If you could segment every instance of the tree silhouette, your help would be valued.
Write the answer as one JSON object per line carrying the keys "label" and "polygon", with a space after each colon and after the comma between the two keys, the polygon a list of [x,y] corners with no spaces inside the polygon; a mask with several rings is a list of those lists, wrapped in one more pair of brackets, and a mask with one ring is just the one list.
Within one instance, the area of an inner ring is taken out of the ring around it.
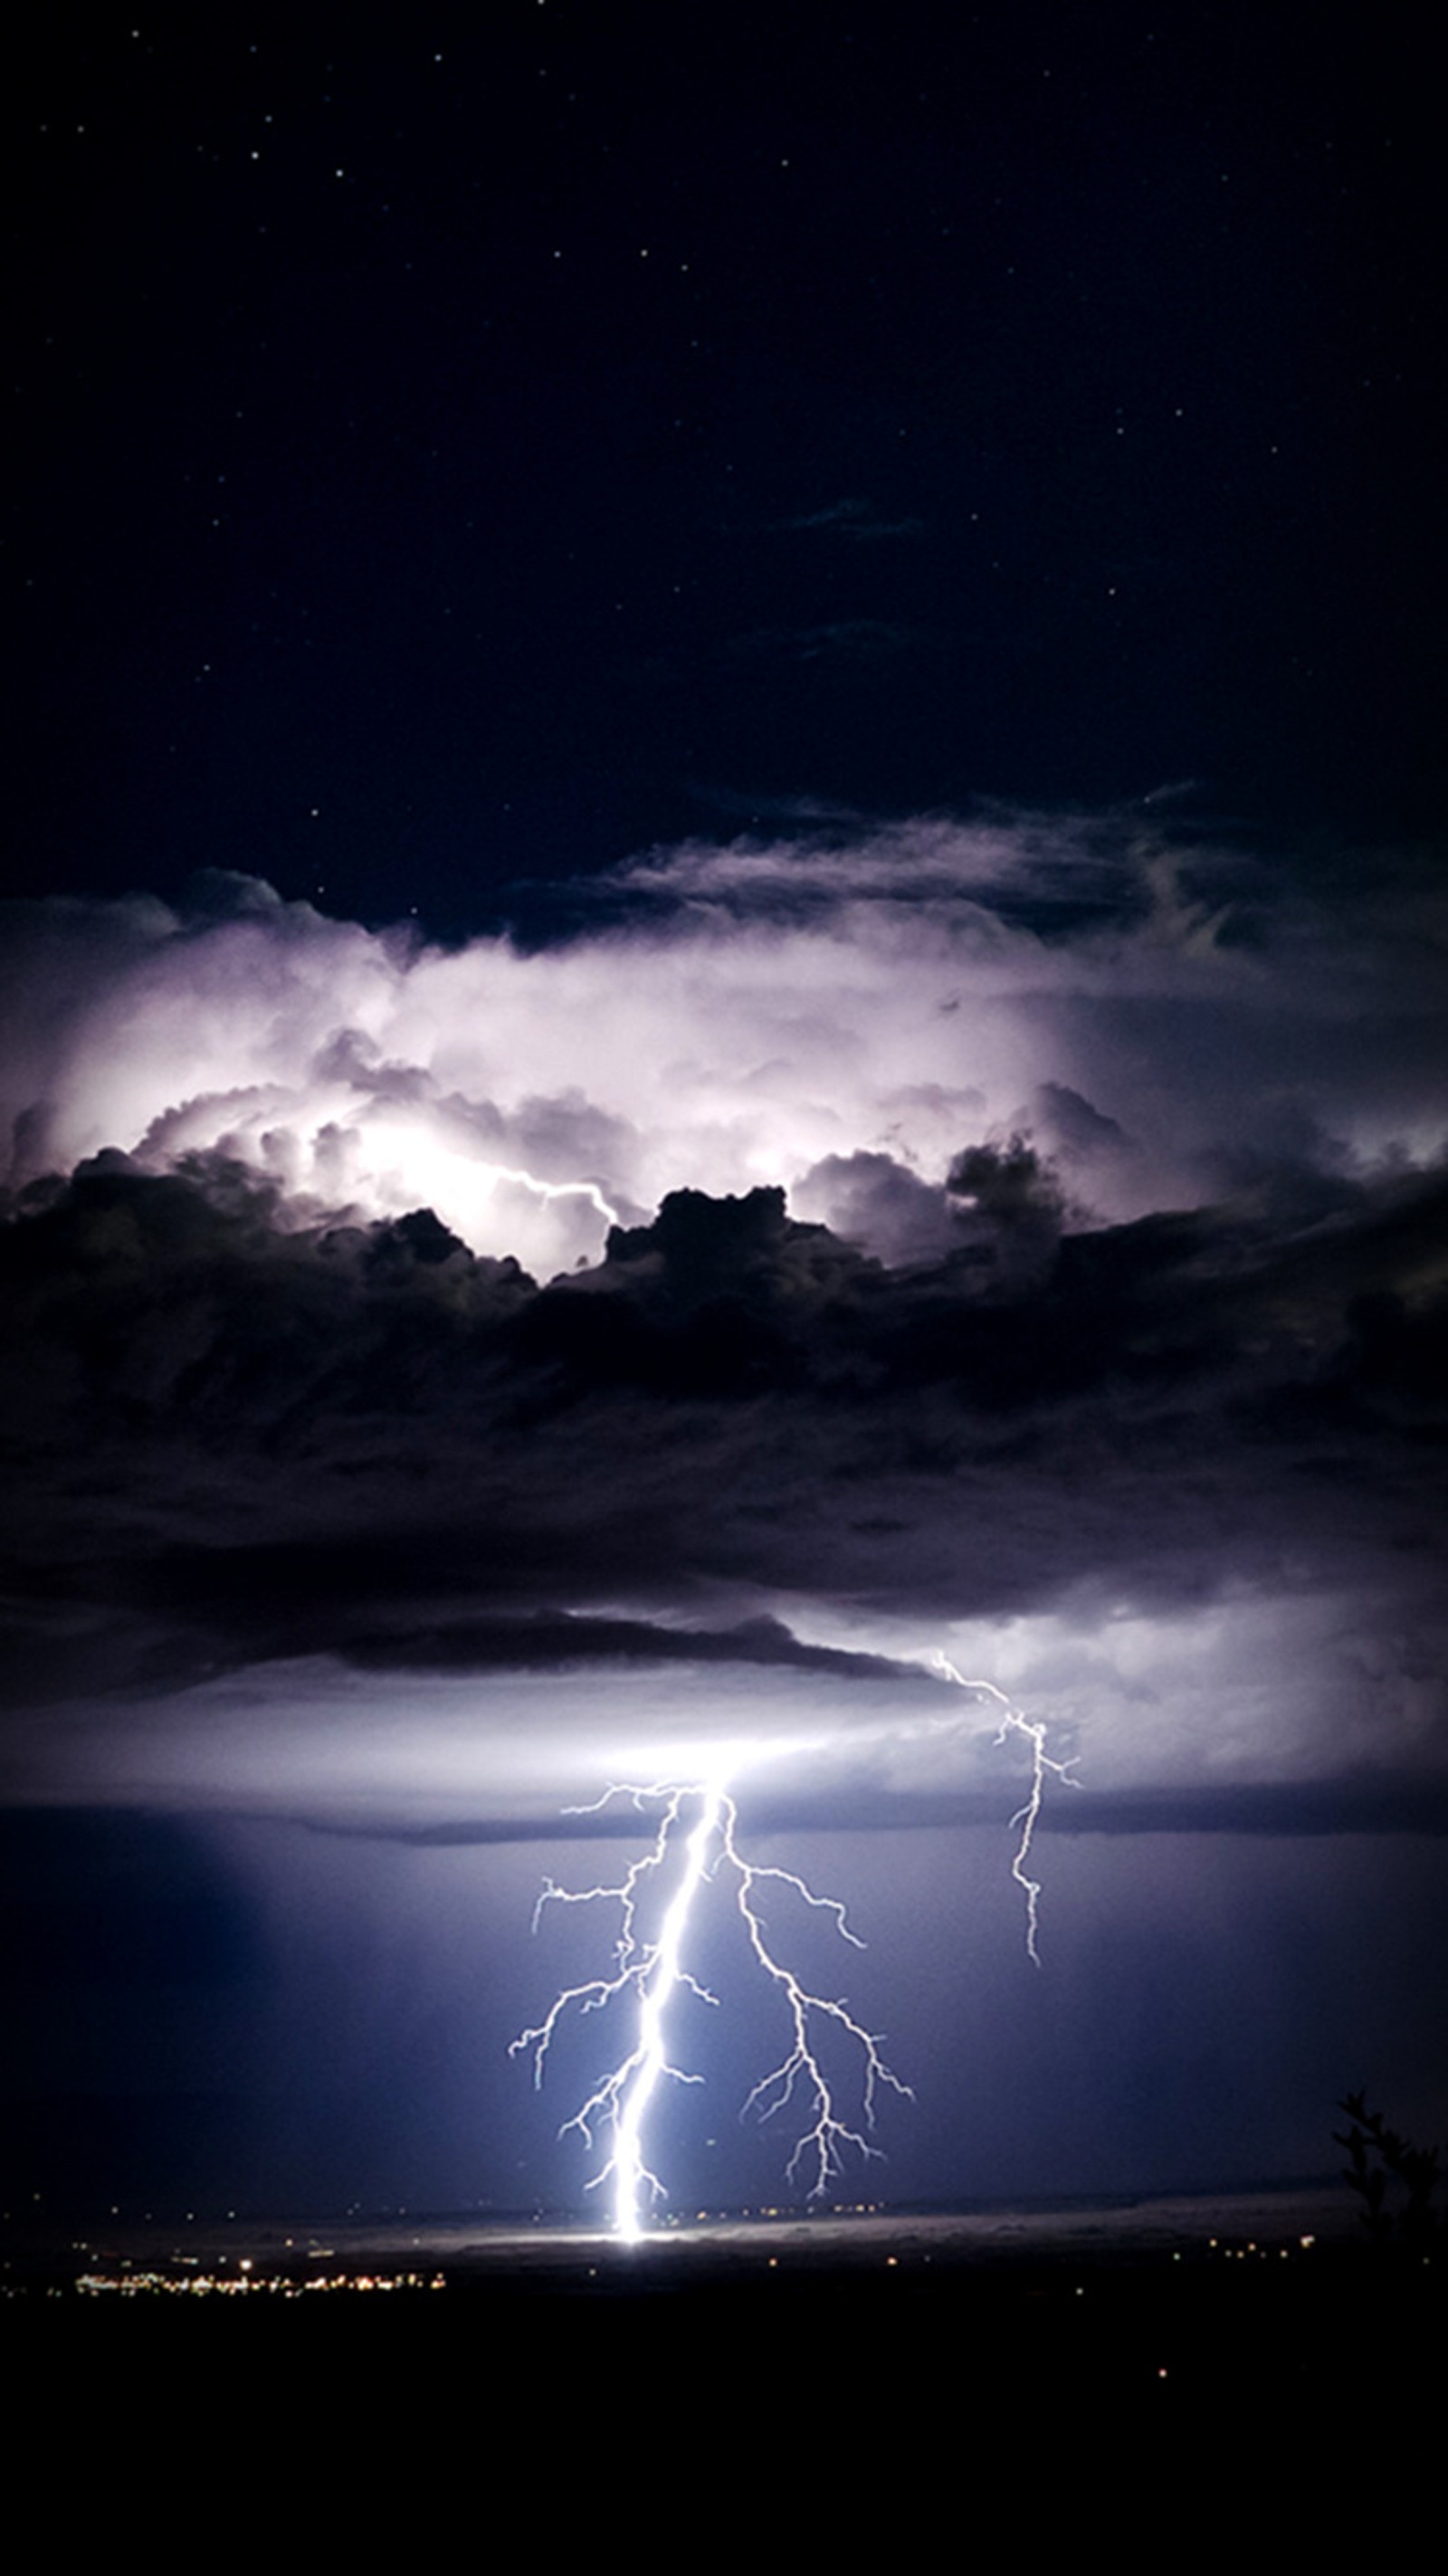
{"label": "tree silhouette", "polygon": [[[1432,2200],[1441,2176],[1439,2149],[1418,2147],[1387,2126],[1381,2114],[1367,2110],[1364,2090],[1344,2096],[1338,2106],[1353,2123],[1348,2133],[1333,2132],[1335,2142],[1349,2154],[1343,2177],[1363,2202],[1362,2220],[1376,2242],[1384,2245],[1394,2240],[1415,2251],[1428,2251],[1440,2233],[1440,2219]],[[1395,2210],[1390,2199],[1389,2184],[1401,2185],[1403,2198]]]}

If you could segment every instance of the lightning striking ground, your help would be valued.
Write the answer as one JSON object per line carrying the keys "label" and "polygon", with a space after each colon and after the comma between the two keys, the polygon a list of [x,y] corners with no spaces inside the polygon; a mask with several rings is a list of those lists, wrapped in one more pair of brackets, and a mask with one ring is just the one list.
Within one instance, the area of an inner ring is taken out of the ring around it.
{"label": "lightning striking ground", "polygon": [[[705,2079],[671,2061],[666,2035],[666,2016],[681,1987],[712,2008],[719,2002],[686,1963],[685,1944],[699,1893],[727,1872],[754,1957],[785,2004],[790,2042],[782,2059],[747,2095],[740,2114],[768,2121],[802,2096],[808,2112],[785,2169],[791,2183],[805,2166],[812,2174],[808,2197],[819,2200],[845,2171],[848,2149],[867,2160],[882,2155],[873,2138],[880,2090],[916,2098],[881,2056],[881,2038],[855,2019],[843,1999],[813,1994],[772,1949],[757,1897],[767,1881],[790,1890],[808,1907],[831,1915],[839,1938],[862,1950],[840,1900],[818,1895],[795,1873],[747,1860],[738,1847],[738,1808],[722,1775],[691,1780],[612,1784],[593,1803],[564,1812],[597,1815],[619,1798],[659,1817],[652,1842],[617,1883],[573,1890],[547,1878],[534,1910],[535,1933],[546,1906],[612,1903],[620,1909],[612,1972],[563,1990],[538,2025],[525,2030],[510,2044],[509,2055],[532,2052],[535,2087],[542,2089],[547,2059],[560,2026],[573,2009],[592,2015],[631,1994],[638,2010],[635,2044],[561,2127],[560,2136],[576,2132],[591,2151],[601,2129],[611,2142],[606,2161],[586,2186],[592,2191],[612,2180],[615,2231],[628,2242],[642,2235],[648,2210],[668,2194],[645,2157],[645,2123],[662,2080],[695,2085]],[[1030,1789],[1010,1822],[1019,1831],[1010,1871],[1026,1902],[1026,1952],[1037,1967],[1040,1886],[1028,1866],[1049,1774],[1075,1787],[1074,1762],[1049,1755],[1045,1724],[1027,1718],[995,1684],[966,1676],[938,1649],[928,1667],[953,1686],[993,1703],[1000,1713],[997,1744],[1018,1733],[1031,1747]],[[856,2125],[843,2115],[817,2039],[823,2024],[853,2047],[860,2071]],[[646,1936],[639,1919],[647,1898],[672,1884],[655,1934]]]}
{"label": "lightning striking ground", "polygon": [[[809,2197],[819,2199],[843,2172],[848,2149],[868,2160],[882,2153],[872,2140],[880,2089],[915,2098],[880,2055],[881,2039],[854,2018],[843,1999],[812,1994],[771,1948],[759,1898],[767,1881],[790,1890],[807,1905],[832,1916],[840,1938],[860,1950],[840,1901],[818,1895],[795,1873],[747,1860],[737,1845],[737,1806],[721,1779],[612,1785],[585,1813],[599,1812],[615,1798],[629,1798],[640,1811],[660,1810],[655,1839],[616,1885],[569,1891],[547,1880],[534,1912],[535,1930],[545,1905],[613,1902],[620,1908],[614,1973],[563,1991],[540,2024],[518,2035],[509,2054],[532,2050],[537,2087],[559,2024],[572,2007],[595,2013],[629,1992],[637,1999],[636,2043],[621,2063],[604,2076],[559,2134],[576,2131],[591,2149],[598,2126],[611,2134],[611,2152],[589,2189],[612,2180],[615,2230],[629,2242],[641,2235],[647,2210],[667,2193],[644,2156],[644,2124],[661,2079],[694,2084],[704,2079],[670,2061],[665,2033],[667,2011],[681,1985],[711,2007],[718,2002],[684,1962],[683,1945],[699,1890],[728,1872],[755,1958],[786,2004],[790,2042],[780,2063],[750,2091],[740,2113],[768,2120],[803,2096],[808,2116],[785,2169],[791,2182],[805,2165],[813,2172]],[[832,2025],[856,2051],[861,2072],[856,2126],[845,2116],[815,2036],[820,2024]],[[681,1866],[655,1937],[645,1938],[639,1923],[640,1904],[683,1845]]]}

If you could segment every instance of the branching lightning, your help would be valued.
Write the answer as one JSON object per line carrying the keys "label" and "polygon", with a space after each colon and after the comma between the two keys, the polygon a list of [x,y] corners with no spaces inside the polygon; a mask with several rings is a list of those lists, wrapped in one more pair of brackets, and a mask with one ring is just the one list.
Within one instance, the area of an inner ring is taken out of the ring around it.
{"label": "branching lightning", "polygon": [[[703,2079],[671,2062],[664,2033],[667,2011],[680,1985],[711,2006],[718,2002],[684,1964],[683,1945],[700,1887],[728,1874],[754,1956],[785,2001],[790,2038],[782,2061],[751,2090],[740,2113],[767,2120],[802,2097],[807,2118],[786,2167],[792,2181],[804,2165],[812,2172],[810,2198],[820,2198],[843,2172],[849,2148],[867,2160],[881,2153],[871,2140],[881,2088],[914,2099],[880,2054],[881,2040],[854,2018],[843,1999],[812,1994],[771,1948],[760,1897],[768,1881],[790,1890],[808,1906],[831,1915],[840,1938],[861,1949],[840,1901],[818,1895],[794,1873],[745,1859],[737,1843],[737,1806],[721,1780],[685,1783],[613,1784],[586,1814],[625,1796],[642,1812],[659,1809],[658,1827],[650,1848],[631,1864],[620,1884],[573,1891],[546,1880],[533,1920],[552,1902],[581,1905],[612,1901],[619,1907],[614,1973],[563,1991],[540,2024],[520,2034],[509,2054],[533,2051],[535,2084],[541,2087],[548,2053],[561,2021],[575,2005],[583,2013],[599,2012],[625,1993],[637,1999],[637,2038],[627,2057],[601,2080],[559,2134],[576,2131],[591,2149],[600,2126],[610,2136],[611,2152],[589,2189],[612,2180],[615,2227],[627,2241],[639,2237],[648,2207],[667,2195],[643,2153],[644,2124],[661,2079],[695,2084]],[[861,2067],[857,2126],[844,2116],[815,2034],[828,2023],[854,2046]],[[640,1901],[678,1858],[678,1876],[655,1938],[645,1938],[639,1926]]]}
{"label": "branching lightning", "polygon": [[1081,1785],[1073,1779],[1075,1757],[1062,1761],[1046,1752],[1046,1729],[1043,1723],[1027,1719],[999,1688],[987,1681],[965,1677],[939,1649],[931,1657],[931,1666],[947,1681],[972,1694],[989,1698],[1003,1711],[996,1742],[1003,1744],[1012,1732],[1022,1735],[1032,1746],[1031,1784],[1027,1797],[1010,1821],[1020,1831],[1010,1873],[1024,1893],[1027,1921],[1026,1948],[1034,1965],[1040,1965],[1037,1941],[1040,1883],[1031,1877],[1027,1865],[1040,1812],[1048,1772],[1074,1787]]}
{"label": "branching lightning", "polygon": [[[832,1919],[840,1940],[862,1950],[839,1900],[818,1895],[796,1873],[748,1860],[738,1846],[738,1810],[722,1773],[694,1779],[611,1784],[593,1804],[564,1812],[598,1815],[619,1799],[658,1819],[652,1841],[616,1883],[574,1890],[547,1878],[534,1910],[534,1931],[548,1905],[618,1907],[612,1971],[563,1990],[538,2025],[525,2030],[510,2044],[510,2056],[532,2052],[535,2086],[541,2089],[552,2044],[568,2015],[601,2013],[621,1998],[631,1997],[637,2016],[635,2044],[561,2127],[593,2150],[601,2133],[609,2151],[589,2190],[611,2181],[615,2229],[628,2242],[641,2236],[649,2209],[668,2195],[645,2154],[645,2125],[662,2081],[699,2084],[704,2078],[671,2060],[666,2032],[669,2011],[681,1987],[711,2008],[719,2002],[688,1966],[684,1948],[700,1891],[729,1878],[754,1958],[784,2004],[789,2043],[780,2062],[749,2091],[740,2114],[766,2121],[796,2105],[804,2122],[785,2167],[790,2182],[808,2170],[810,2199],[820,2199],[845,2172],[850,2149],[866,2160],[881,2156],[873,2138],[881,2089],[915,2099],[881,2056],[882,2040],[854,2017],[843,1999],[812,1993],[772,1947],[761,1900],[771,1882]],[[1074,1762],[1049,1755],[1045,1724],[1027,1718],[995,1684],[966,1676],[938,1650],[929,1667],[951,1685],[994,1704],[999,1714],[997,1744],[1018,1733],[1032,1748],[1029,1791],[1010,1821],[1017,1834],[1010,1872],[1025,1898],[1027,1954],[1037,1967],[1040,1885],[1028,1868],[1049,1774],[1075,1787]],[[858,2109],[848,2118],[820,2048],[830,2029],[852,2049],[858,2069]],[[646,1932],[642,1918],[654,1899],[664,1904],[656,1932]]]}

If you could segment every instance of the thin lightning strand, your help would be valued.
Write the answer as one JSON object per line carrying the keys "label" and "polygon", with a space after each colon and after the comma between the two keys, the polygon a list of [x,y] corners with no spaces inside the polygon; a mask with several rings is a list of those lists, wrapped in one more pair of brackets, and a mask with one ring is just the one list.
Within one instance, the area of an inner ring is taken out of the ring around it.
{"label": "thin lightning strand", "polygon": [[[810,1907],[831,1914],[841,1939],[863,1949],[839,1901],[819,1896],[792,1872],[747,1861],[737,1846],[737,1807],[721,1781],[613,1785],[591,1807],[568,1812],[598,1812],[616,1797],[629,1797],[642,1812],[657,1804],[662,1812],[653,1842],[617,1885],[570,1892],[547,1880],[534,1912],[535,1930],[545,1904],[614,1901],[620,1909],[614,1975],[587,1981],[560,1994],[541,2024],[520,2034],[509,2053],[533,2052],[535,2085],[541,2087],[547,2056],[560,2022],[571,2006],[593,2013],[630,1990],[638,2001],[638,2034],[633,2048],[559,2132],[577,2131],[591,2149],[597,2125],[611,2132],[612,2150],[590,2189],[612,2178],[615,2229],[630,2242],[643,2232],[644,2206],[665,2197],[664,2186],[645,2160],[642,2141],[645,2119],[661,2078],[693,2083],[703,2080],[670,2062],[665,2037],[666,2011],[681,1984],[710,2006],[718,2002],[683,1963],[683,1944],[699,1889],[727,1869],[734,1874],[736,1900],[755,1958],[785,1999],[793,2038],[784,2058],[748,2095],[742,2111],[767,2121],[803,2093],[810,2115],[786,2167],[792,2181],[804,2162],[814,2167],[809,2197],[819,2199],[845,2170],[844,2151],[853,2147],[864,2159],[880,2155],[871,2138],[880,2088],[914,2099],[880,2054],[880,2038],[855,2020],[842,1999],[813,1995],[770,1948],[756,1893],[767,1880],[788,1887]],[[860,2126],[843,2119],[812,2034],[815,2019],[833,2024],[858,2050],[862,2068]],[[664,1868],[682,1835],[683,1866],[655,1941],[640,1937],[639,1901],[651,1876]],[[699,1811],[686,1832],[684,1811],[695,1800]]]}
{"label": "thin lightning strand", "polygon": [[1038,1912],[1041,1884],[1030,1876],[1027,1865],[1040,1812],[1048,1771],[1074,1787],[1081,1785],[1072,1777],[1076,1756],[1062,1762],[1046,1753],[1046,1728],[1042,1722],[1028,1720],[999,1688],[987,1681],[964,1676],[941,1651],[935,1650],[930,1662],[944,1679],[970,1693],[990,1698],[1003,1712],[996,1741],[1002,1745],[1011,1731],[1021,1734],[1032,1746],[1031,1784],[1027,1798],[1009,1822],[1021,1829],[1010,1872],[1025,1897],[1027,1924],[1026,1947],[1033,1964],[1041,1966],[1037,1944]]}
{"label": "thin lightning strand", "polygon": [[525,1168],[492,1163],[468,1163],[469,1170],[478,1172],[491,1182],[506,1181],[522,1187],[547,1203],[560,1199],[579,1197],[586,1199],[606,1222],[616,1225],[622,1221],[619,1212],[609,1201],[596,1183],[586,1180],[551,1183],[538,1178]]}

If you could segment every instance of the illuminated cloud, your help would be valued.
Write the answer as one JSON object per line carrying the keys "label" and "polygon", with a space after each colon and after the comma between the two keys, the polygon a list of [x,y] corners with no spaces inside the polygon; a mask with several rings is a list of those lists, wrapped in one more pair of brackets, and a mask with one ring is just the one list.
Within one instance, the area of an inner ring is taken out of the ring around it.
{"label": "illuminated cloud", "polygon": [[[498,1671],[548,1652],[595,1690],[597,1654],[572,1620],[667,1678],[680,1632],[731,1638],[763,1614],[823,1649],[863,1649],[897,1672],[941,1644],[965,1667],[1002,1672],[1024,1637],[1069,1639],[1056,1677],[1027,1657],[1015,1693],[1085,1743],[1099,1794],[1435,1772],[1443,1757],[1442,1638],[1430,1581],[1442,1512],[1420,1473],[1421,1427],[1443,1402],[1442,1070],[1421,1045],[1420,988],[1403,965],[1405,897],[1374,953],[1299,895],[1268,908],[1245,863],[1144,851],[1094,825],[924,823],[807,847],[688,848],[621,871],[600,925],[528,954],[499,936],[448,954],[226,881],[183,919],[149,902],[38,907],[21,921],[19,1006],[6,1025],[17,1210],[4,1235],[7,1417],[22,1483],[10,1697],[89,1702],[99,1690],[188,1687],[207,1672],[378,1665],[475,1671],[490,1739]],[[875,1745],[865,1772],[915,1777],[915,1758],[841,1666],[841,1733]],[[687,1696],[700,1722],[744,1647],[715,1645]],[[952,1781],[950,1737],[926,1740],[937,1791]]]}
{"label": "illuminated cloud", "polygon": [[2,1079],[14,1187],[116,1147],[157,1172],[204,1152],[240,1159],[303,1208],[398,1217],[425,1203],[475,1251],[516,1257],[540,1277],[600,1258],[610,1224],[647,1218],[671,1189],[727,1194],[772,1184],[891,1262],[944,1251],[960,1230],[944,1185],[961,1150],[1025,1133],[1060,1166],[1074,1223],[1196,1204],[1283,1163],[1359,1172],[1389,1156],[1420,1163],[1441,1152],[1448,1118],[1441,1063],[1430,1069],[1422,1040],[1430,991],[1414,904],[1384,902],[1372,931],[1299,898],[1271,905],[1247,864],[1080,822],[1025,818],[970,827],[934,819],[800,843],[688,845],[617,871],[597,926],[526,954],[502,935],[444,953],[410,936],[335,922],[250,880],[208,879],[185,916],[144,900],[22,907],[11,940]]}
{"label": "illuminated cloud", "polygon": [[[530,953],[500,935],[453,951],[331,920],[249,881],[205,881],[184,917],[148,900],[33,906],[18,918],[4,1054],[16,1210],[3,1236],[5,1404],[19,1480],[9,1698],[88,1708],[152,1688],[184,1696],[118,1760],[118,1795],[145,1743],[180,1745],[207,1674],[469,1671],[486,1741],[512,1741],[498,1674],[549,1660],[561,1739],[621,1652],[672,1691],[681,1639],[700,1638],[683,1704],[707,1735],[726,1672],[758,1683],[760,1617],[784,1697],[805,1687],[788,1654],[820,1651],[866,1780],[954,1795],[955,1735],[880,1725],[878,1673],[913,1676],[933,1648],[999,1676],[1088,1756],[1098,1796],[1436,1773],[1444,1757],[1443,1642],[1430,1582],[1442,1511],[1419,1472],[1421,1427],[1443,1401],[1443,1065],[1424,1048],[1408,879],[1367,942],[1358,912],[1278,895],[1241,859],[1173,851],[1105,824],[1024,818],[657,853],[616,874],[596,924]],[[18,1779],[76,1774],[60,1723],[10,1739]],[[321,1683],[296,1684],[298,1745],[316,1721],[342,1805],[353,1795]],[[213,1711],[201,1728],[218,1796],[252,1772]],[[534,1713],[535,1788],[559,1776]],[[453,1791],[494,1804],[467,1764]],[[272,1685],[226,1683],[263,1712]],[[867,1687],[839,1651],[879,1658]]]}

